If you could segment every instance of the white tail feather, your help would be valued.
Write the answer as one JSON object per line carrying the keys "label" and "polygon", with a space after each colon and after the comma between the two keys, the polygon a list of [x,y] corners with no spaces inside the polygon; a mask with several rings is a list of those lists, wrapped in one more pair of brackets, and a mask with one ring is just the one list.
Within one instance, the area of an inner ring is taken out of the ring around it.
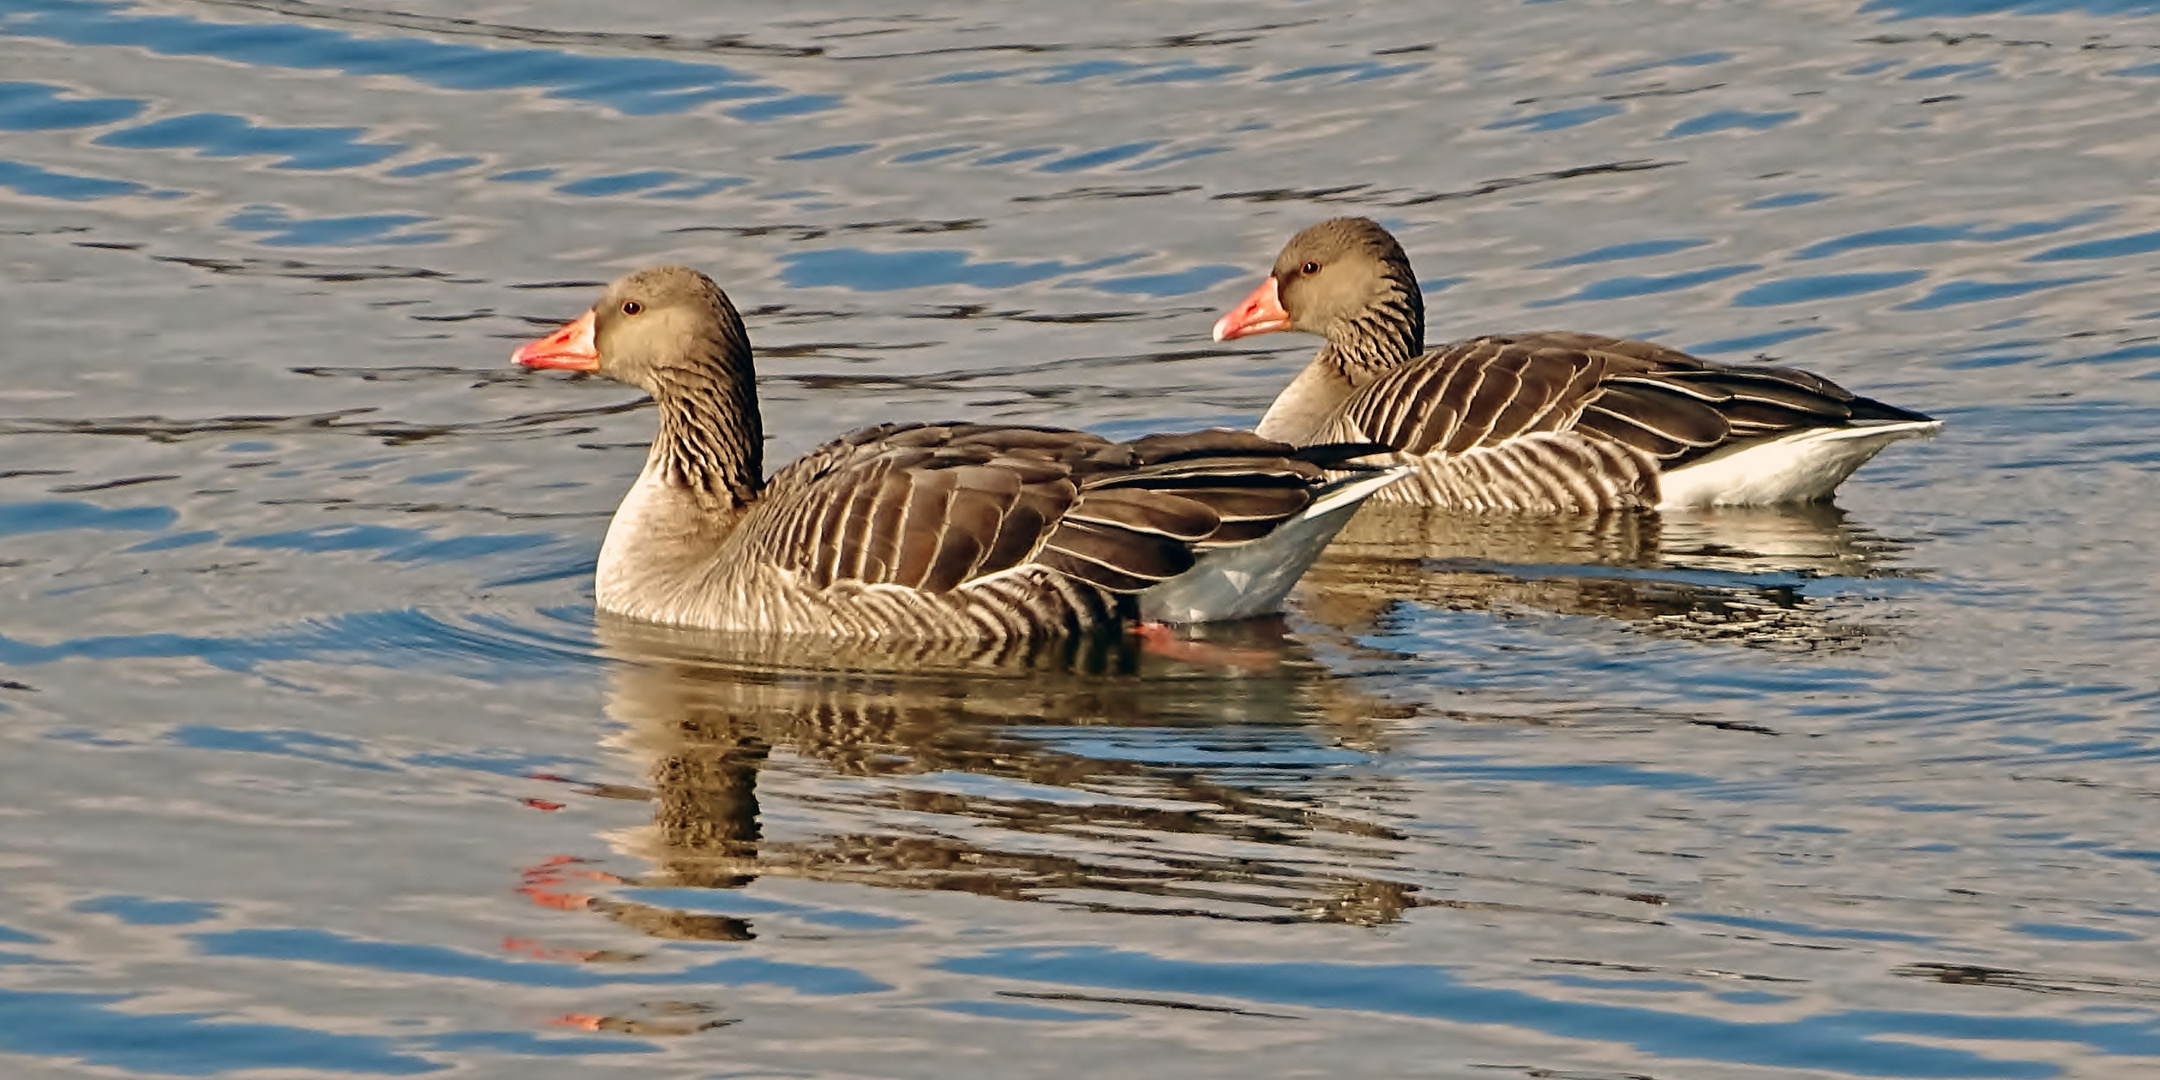
{"label": "white tail feather", "polygon": [[1773,504],[1827,499],[1838,485],[1889,443],[1910,437],[1931,436],[1942,428],[1940,420],[1865,422],[1846,427],[1805,429],[1768,440],[1746,443],[1717,452],[1662,474],[1660,508]]}
{"label": "white tail feather", "polygon": [[1257,540],[1206,552],[1191,569],[1139,594],[1141,618],[1164,623],[1194,623],[1249,618],[1278,612],[1287,593],[1353,515],[1365,499],[1414,471],[1408,466],[1399,466],[1373,473],[1359,473],[1329,485],[1315,502],[1298,516]]}

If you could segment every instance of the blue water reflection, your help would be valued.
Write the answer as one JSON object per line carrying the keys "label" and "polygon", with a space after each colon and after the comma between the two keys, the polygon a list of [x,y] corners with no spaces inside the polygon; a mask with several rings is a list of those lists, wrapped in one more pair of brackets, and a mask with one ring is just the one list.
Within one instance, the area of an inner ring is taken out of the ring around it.
{"label": "blue water reflection", "polygon": [[0,82],[0,130],[35,131],[100,126],[129,118],[143,111],[147,104],[140,99],[62,97],[69,92],[66,88],[36,83]]}
{"label": "blue water reflection", "polygon": [[1487,130],[1525,129],[1534,132],[1548,132],[1568,129],[1620,114],[1624,109],[1619,104],[1604,103],[1546,111],[1530,115],[1485,124]]}
{"label": "blue water reflection", "polygon": [[436,220],[428,215],[398,213],[305,217],[279,206],[250,206],[225,218],[225,225],[242,232],[263,234],[259,242],[269,246],[345,246],[391,244],[430,244],[448,239],[450,234],[439,231],[408,231],[411,227]]}
{"label": "blue water reflection", "polygon": [[0,186],[24,195],[73,201],[87,201],[153,193],[147,185],[131,181],[59,172],[24,162],[0,159]]}
{"label": "blue water reflection", "polygon": [[73,904],[73,910],[97,914],[110,915],[130,925],[143,926],[187,925],[215,918],[219,910],[219,905],[200,901],[164,900],[134,896],[101,896]]}
{"label": "blue water reflection", "polygon": [[0,35],[41,38],[77,45],[135,47],[157,54],[222,59],[261,68],[334,71],[355,75],[395,75],[447,90],[541,89],[547,97],[590,102],[632,115],[683,111],[708,102],[773,99],[733,110],[742,119],[768,120],[835,108],[839,99],[830,95],[791,95],[783,88],[722,65],[651,57],[594,55],[557,49],[477,46],[412,37],[366,37],[310,24],[249,24],[206,21],[184,16],[129,14],[130,5],[89,0],[0,0]]}
{"label": "blue water reflection", "polygon": [[42,532],[82,529],[132,531],[157,531],[170,526],[178,517],[177,511],[167,506],[147,506],[108,508],[81,501],[40,501],[36,502],[0,504],[0,537]]}
{"label": "blue water reflection", "polygon": [[243,117],[220,114],[196,114],[168,118],[102,135],[96,143],[130,149],[193,149],[209,157],[274,156],[273,168],[309,170],[341,169],[374,164],[403,152],[403,145],[360,142],[361,128],[277,128],[257,125]]}
{"label": "blue water reflection", "polygon": [[881,252],[855,248],[845,248],[793,253],[784,257],[783,284],[793,287],[837,287],[872,292],[942,285],[966,285],[979,288],[1001,288],[1099,270],[1133,261],[1134,255],[1113,256],[1084,262],[1049,260],[1026,262],[995,260],[976,262],[972,252],[955,249]]}
{"label": "blue water reflection", "polygon": [[1923,270],[1909,270],[1798,276],[1762,283],[1744,290],[1735,296],[1733,302],[1737,306],[1748,307],[1771,306],[1837,299],[1899,288],[1925,279],[1929,274]]}
{"label": "blue water reflection", "polygon": [[1611,277],[1585,285],[1571,295],[1533,302],[1530,306],[1543,307],[1572,302],[1613,299],[1678,291],[1715,283],[1763,269],[1759,264],[1732,264],[1661,275],[1628,275]]}
{"label": "blue water reflection", "polygon": [[1581,253],[1536,264],[1532,269],[1545,269],[1637,258],[1648,258],[1692,249],[1707,244],[1706,240],[1683,238],[1669,238],[1626,242],[1602,247]]}
{"label": "blue water reflection", "polygon": [[781,962],[746,955],[707,960],[671,972],[605,971],[571,964],[514,960],[431,945],[367,940],[307,928],[262,928],[195,933],[191,941],[204,955],[312,962],[364,970],[481,980],[530,987],[561,987],[706,985],[772,985],[811,995],[849,995],[875,993],[891,989],[890,985],[848,968]]}
{"label": "blue water reflection", "polygon": [[140,1070],[148,1074],[204,1076],[242,1070],[323,1070],[341,1073],[404,1076],[440,1071],[449,1065],[404,1051],[397,1040],[379,1036],[337,1034],[304,1027],[232,1021],[198,1014],[148,1012],[122,1007],[134,995],[28,991],[0,987],[0,1010],[9,1020],[0,1026],[0,1048],[12,1053],[84,1062],[105,1067]]}
{"label": "blue water reflection", "polygon": [[1739,131],[1758,132],[1771,130],[1790,122],[1800,115],[1797,111],[1754,112],[1732,109],[1720,109],[1672,125],[1665,133],[1664,138],[1674,139],[1723,131]]}
{"label": "blue water reflection", "polygon": [[1946,18],[2014,14],[2037,14],[2067,12],[2079,12],[2102,16],[2147,16],[2160,13],[2160,4],[2150,0],[1867,0],[1860,9],[1865,12],[1887,12],[1897,18]]}
{"label": "blue water reflection", "polygon": [[1467,983],[1439,965],[1267,964],[1173,959],[1098,946],[999,950],[943,961],[937,966],[956,973],[1123,990],[1200,995],[1276,1005],[1359,1010],[1439,1018],[1465,1024],[1497,1024],[1573,1038],[1614,1042],[1673,1057],[1795,1069],[1827,1069],[1854,1076],[1994,1078],[2040,1078],[2060,1074],[2047,1062],[1997,1059],[1968,1051],[1874,1038],[1882,1034],[2020,1041],[2033,1038],[2087,1042],[2118,1052],[2151,1053],[2160,1046],[2160,1030],[2148,1022],[2091,1022],[1868,1011],[1823,1014],[1792,1021],[1733,1021],[1693,1013],[1563,999]]}

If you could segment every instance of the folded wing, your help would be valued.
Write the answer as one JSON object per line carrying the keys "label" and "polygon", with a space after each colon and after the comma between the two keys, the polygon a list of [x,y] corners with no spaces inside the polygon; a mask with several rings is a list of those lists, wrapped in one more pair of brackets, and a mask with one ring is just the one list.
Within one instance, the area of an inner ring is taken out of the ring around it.
{"label": "folded wing", "polygon": [[1090,433],[1037,428],[942,424],[868,428],[818,449],[773,477],[760,510],[741,525],[736,551],[798,573],[820,589],[845,581],[944,593],[1030,566],[1053,571],[1112,593],[1137,593],[1187,571],[1205,550],[1256,540],[1307,509],[1326,470],[1377,448],[1370,446],[1291,447],[1242,432],[1208,431],[1117,443]]}
{"label": "folded wing", "polygon": [[1721,365],[1646,342],[1575,333],[1550,332],[1473,338],[1434,350],[1362,388],[1344,404],[1335,436],[1383,442],[1407,454],[1451,456],[1498,448],[1536,433],[1575,432],[1587,439],[1633,448],[1669,470],[1736,443],[1802,430],[1872,421],[1925,421],[1922,415],[1857,396],[1816,375],[1784,367]]}

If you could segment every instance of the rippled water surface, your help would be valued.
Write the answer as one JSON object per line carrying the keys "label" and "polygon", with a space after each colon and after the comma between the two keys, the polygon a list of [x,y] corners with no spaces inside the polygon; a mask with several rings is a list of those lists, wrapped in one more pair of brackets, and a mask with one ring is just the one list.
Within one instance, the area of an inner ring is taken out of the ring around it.
{"label": "rippled water surface", "polygon": [[[2160,6],[2138,0],[1873,0],[1867,3],[1014,3],[884,14],[791,4],[232,0],[0,0],[0,1075],[805,1076],[2122,1077],[2160,1073],[2160,235]],[[1367,514],[1278,623],[1220,629],[1188,657],[1075,647],[973,668],[932,652],[768,656],[594,619],[588,576],[607,516],[641,462],[652,414],[620,385],[511,370],[507,350],[582,310],[600,281],[663,259],[710,270],[748,313],[776,461],[863,421],[971,416],[1117,432],[1251,422],[1314,344],[1284,335],[1216,347],[1206,333],[1299,225],[1353,211],[1395,228],[1423,274],[1435,337],[1549,327],[1647,335],[1724,359],[1772,356],[1948,421],[1940,440],[1894,446],[1820,510],[1551,522]]]}

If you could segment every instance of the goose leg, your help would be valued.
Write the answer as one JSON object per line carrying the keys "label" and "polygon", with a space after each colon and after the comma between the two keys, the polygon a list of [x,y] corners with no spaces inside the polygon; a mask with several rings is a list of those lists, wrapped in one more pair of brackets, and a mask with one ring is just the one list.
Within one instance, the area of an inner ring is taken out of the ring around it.
{"label": "goose leg", "polygon": [[1135,632],[1141,643],[1142,651],[1198,666],[1224,668],[1247,672],[1259,672],[1273,669],[1279,663],[1280,655],[1270,650],[1229,647],[1184,638],[1171,624],[1154,621],[1141,621]]}

